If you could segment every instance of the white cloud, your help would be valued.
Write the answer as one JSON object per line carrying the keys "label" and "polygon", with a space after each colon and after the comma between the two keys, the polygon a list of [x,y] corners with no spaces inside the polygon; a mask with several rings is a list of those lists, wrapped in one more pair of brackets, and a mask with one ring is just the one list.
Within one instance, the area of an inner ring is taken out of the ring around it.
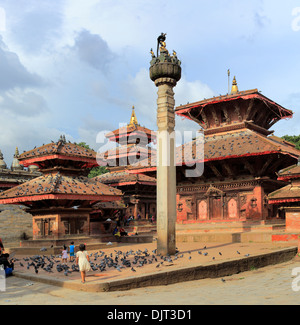
{"label": "white cloud", "polygon": [[[149,77],[150,47],[155,48],[157,36],[162,32],[167,32],[167,47],[171,52],[174,48],[182,62],[182,78],[174,89],[176,106],[227,92],[227,69],[231,68],[233,74],[237,75],[240,90],[256,88],[288,108],[300,111],[299,101],[288,101],[293,93],[297,93],[298,75],[299,32],[292,31],[292,8],[299,6],[296,1],[275,3],[269,0],[240,1],[234,0],[226,3],[222,0],[213,1],[149,0],[101,0],[67,0],[61,1],[43,0],[14,1],[2,0],[1,7],[5,8],[7,30],[3,32],[0,44],[0,106],[3,129],[0,139],[0,148],[6,156],[4,148],[13,154],[16,144],[27,150],[40,143],[56,140],[63,132],[77,142],[81,141],[92,142],[99,128],[117,129],[120,122],[129,123],[131,107],[135,106],[139,123],[151,129],[156,129],[156,109],[157,89]],[[200,127],[194,122],[176,117],[176,130],[196,130]],[[300,132],[297,113],[291,125],[288,132]]]}

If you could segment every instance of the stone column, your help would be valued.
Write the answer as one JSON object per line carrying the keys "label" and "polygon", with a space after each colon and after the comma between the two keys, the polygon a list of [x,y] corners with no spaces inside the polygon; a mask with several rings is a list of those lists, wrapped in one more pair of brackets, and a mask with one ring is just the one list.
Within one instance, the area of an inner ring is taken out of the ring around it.
{"label": "stone column", "polygon": [[175,50],[171,56],[166,48],[165,39],[166,34],[162,33],[158,38],[157,49],[160,45],[160,55],[155,56],[154,52],[151,50],[152,59],[150,63],[150,78],[158,88],[157,111],[157,119],[158,131],[157,138],[158,144],[157,167],[157,226],[157,233],[158,237],[157,244],[157,252],[163,255],[172,255],[176,253],[175,231],[176,219],[176,177],[175,154],[175,136],[174,132],[175,126],[175,114],[174,110],[175,102],[173,89],[181,77],[181,63],[178,59]]}
{"label": "stone column", "polygon": [[157,247],[157,251],[163,255],[170,254],[170,255],[175,254],[176,250],[175,235],[176,216],[176,178],[175,153],[175,115],[174,108],[175,104],[173,88],[176,84],[176,80],[171,78],[160,78],[155,80],[155,84],[158,88],[157,111],[157,120],[158,132],[157,136],[158,142],[157,177],[157,230],[158,236]]}

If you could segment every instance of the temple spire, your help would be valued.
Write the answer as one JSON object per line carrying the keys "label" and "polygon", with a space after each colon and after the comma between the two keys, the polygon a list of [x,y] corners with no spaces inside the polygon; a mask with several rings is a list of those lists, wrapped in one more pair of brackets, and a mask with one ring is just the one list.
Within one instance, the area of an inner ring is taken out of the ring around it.
{"label": "temple spire", "polygon": [[138,123],[135,113],[135,109],[133,105],[132,107],[132,112],[129,125],[138,125]]}
{"label": "temple spire", "polygon": [[236,78],[235,75],[232,83],[231,95],[232,94],[237,94],[235,93],[239,92],[237,84]]}
{"label": "temple spire", "polygon": [[18,158],[19,154],[19,151],[17,146],[15,152],[14,157],[17,158]]}
{"label": "temple spire", "polygon": [[3,158],[3,155],[0,149],[0,169],[7,169],[7,166]]}
{"label": "temple spire", "polygon": [[21,170],[24,168],[20,165],[18,158],[19,156],[19,151],[17,146],[15,152],[14,157],[12,162],[11,169],[12,171]]}

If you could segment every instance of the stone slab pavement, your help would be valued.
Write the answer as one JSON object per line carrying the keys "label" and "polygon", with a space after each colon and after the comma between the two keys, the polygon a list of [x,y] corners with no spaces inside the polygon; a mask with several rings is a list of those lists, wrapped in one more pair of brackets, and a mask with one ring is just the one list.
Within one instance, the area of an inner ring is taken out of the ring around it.
{"label": "stone slab pavement", "polygon": [[109,305],[113,306],[130,305],[180,305],[275,305],[300,305],[300,291],[293,290],[293,280],[295,283],[296,277],[292,275],[293,269],[300,267],[300,259],[296,258],[288,262],[238,274],[224,278],[225,282],[220,279],[205,279],[180,283],[164,286],[158,286],[134,289],[127,291],[101,292],[96,293],[77,291],[58,287],[38,282],[33,282],[17,277],[11,277],[7,279],[6,292],[0,292],[0,305]]}
{"label": "stone slab pavement", "polygon": [[[71,290],[64,287],[59,287],[44,283],[21,278],[14,276],[6,279],[6,286],[5,291],[0,292],[0,305],[46,305],[50,304],[59,305],[166,305],[235,304],[300,304],[300,293],[297,286],[297,272],[293,274],[292,271],[300,267],[300,259],[297,255],[294,259],[284,263],[253,270],[221,278],[190,281],[167,285],[163,285],[132,289],[128,291],[100,292],[88,292]],[[178,248],[183,257],[177,260],[176,267],[199,264],[207,264],[229,260],[238,256],[261,254],[274,251],[289,246],[288,244],[262,244],[254,243],[226,244],[178,243]],[[94,276],[92,271],[87,278],[87,284],[96,283],[110,279],[117,279],[128,278],[129,269],[119,272],[113,269],[107,272],[105,276]],[[105,249],[105,254],[109,254],[119,250],[125,251],[129,249],[142,250],[146,248],[150,251],[155,248],[155,243],[135,246],[122,246]],[[156,269],[157,263],[152,263],[136,269],[141,273],[152,272],[154,267],[157,273],[165,268],[171,268],[175,265],[162,264]],[[80,274],[75,272],[67,277],[60,273],[54,272],[51,277],[58,279],[80,283]],[[205,251],[209,253],[207,256],[197,253],[206,246]],[[22,267],[16,261],[16,270],[24,272]],[[30,269],[26,274],[34,274],[34,270]],[[45,276],[42,271],[36,276]]]}

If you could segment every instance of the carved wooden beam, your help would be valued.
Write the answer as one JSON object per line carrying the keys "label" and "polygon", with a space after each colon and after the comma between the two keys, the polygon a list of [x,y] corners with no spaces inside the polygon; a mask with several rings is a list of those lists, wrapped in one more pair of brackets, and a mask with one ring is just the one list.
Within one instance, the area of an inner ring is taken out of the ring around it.
{"label": "carved wooden beam", "polygon": [[228,111],[226,107],[224,107],[223,110],[226,120],[227,123],[230,123],[231,121],[230,117],[229,116]]}
{"label": "carved wooden beam", "polygon": [[221,172],[217,169],[215,165],[211,164],[208,164],[208,165],[213,172],[217,178],[222,179],[224,179],[224,177]]}
{"label": "carved wooden beam", "polygon": [[254,104],[252,109],[249,113],[247,120],[249,121],[253,120],[254,117],[257,112],[259,111],[258,106],[259,105],[254,106]]}
{"label": "carved wooden beam", "polygon": [[214,107],[211,107],[211,111],[214,119],[215,120],[215,124],[217,125],[221,124],[218,122],[220,122],[217,116],[217,115],[216,111]]}
{"label": "carved wooden beam", "polygon": [[234,105],[235,109],[235,113],[237,114],[239,121],[242,121],[242,118],[240,110],[240,106],[236,103]]}
{"label": "carved wooden beam", "polygon": [[256,174],[256,172],[252,164],[251,165],[247,159],[242,159],[245,166],[251,174],[253,176],[257,175]]}
{"label": "carved wooden beam", "polygon": [[252,99],[249,104],[246,112],[245,119],[246,120],[248,120],[249,122],[250,118],[249,118],[251,113],[252,112],[255,100],[253,99]]}
{"label": "carved wooden beam", "polygon": [[276,173],[274,172],[278,171],[280,164],[285,164],[285,157],[282,155],[280,156],[276,159],[275,160],[273,156],[273,164],[270,164],[269,168],[269,172],[272,173]]}
{"label": "carved wooden beam", "polygon": [[[261,103],[260,108],[260,114],[258,114],[257,121],[256,123],[262,121],[264,121],[265,120],[266,112],[264,109],[261,109],[263,105]],[[261,123],[262,126],[264,123]]]}
{"label": "carved wooden beam", "polygon": [[261,176],[265,174],[265,172],[272,162],[274,158],[273,156],[270,156],[265,162],[260,170],[259,175]]}
{"label": "carved wooden beam", "polygon": [[201,116],[203,121],[207,129],[209,126],[209,125],[207,117],[204,111],[202,109]]}
{"label": "carved wooden beam", "polygon": [[235,178],[233,170],[230,165],[226,162],[225,161],[222,163],[229,177],[234,178]]}

